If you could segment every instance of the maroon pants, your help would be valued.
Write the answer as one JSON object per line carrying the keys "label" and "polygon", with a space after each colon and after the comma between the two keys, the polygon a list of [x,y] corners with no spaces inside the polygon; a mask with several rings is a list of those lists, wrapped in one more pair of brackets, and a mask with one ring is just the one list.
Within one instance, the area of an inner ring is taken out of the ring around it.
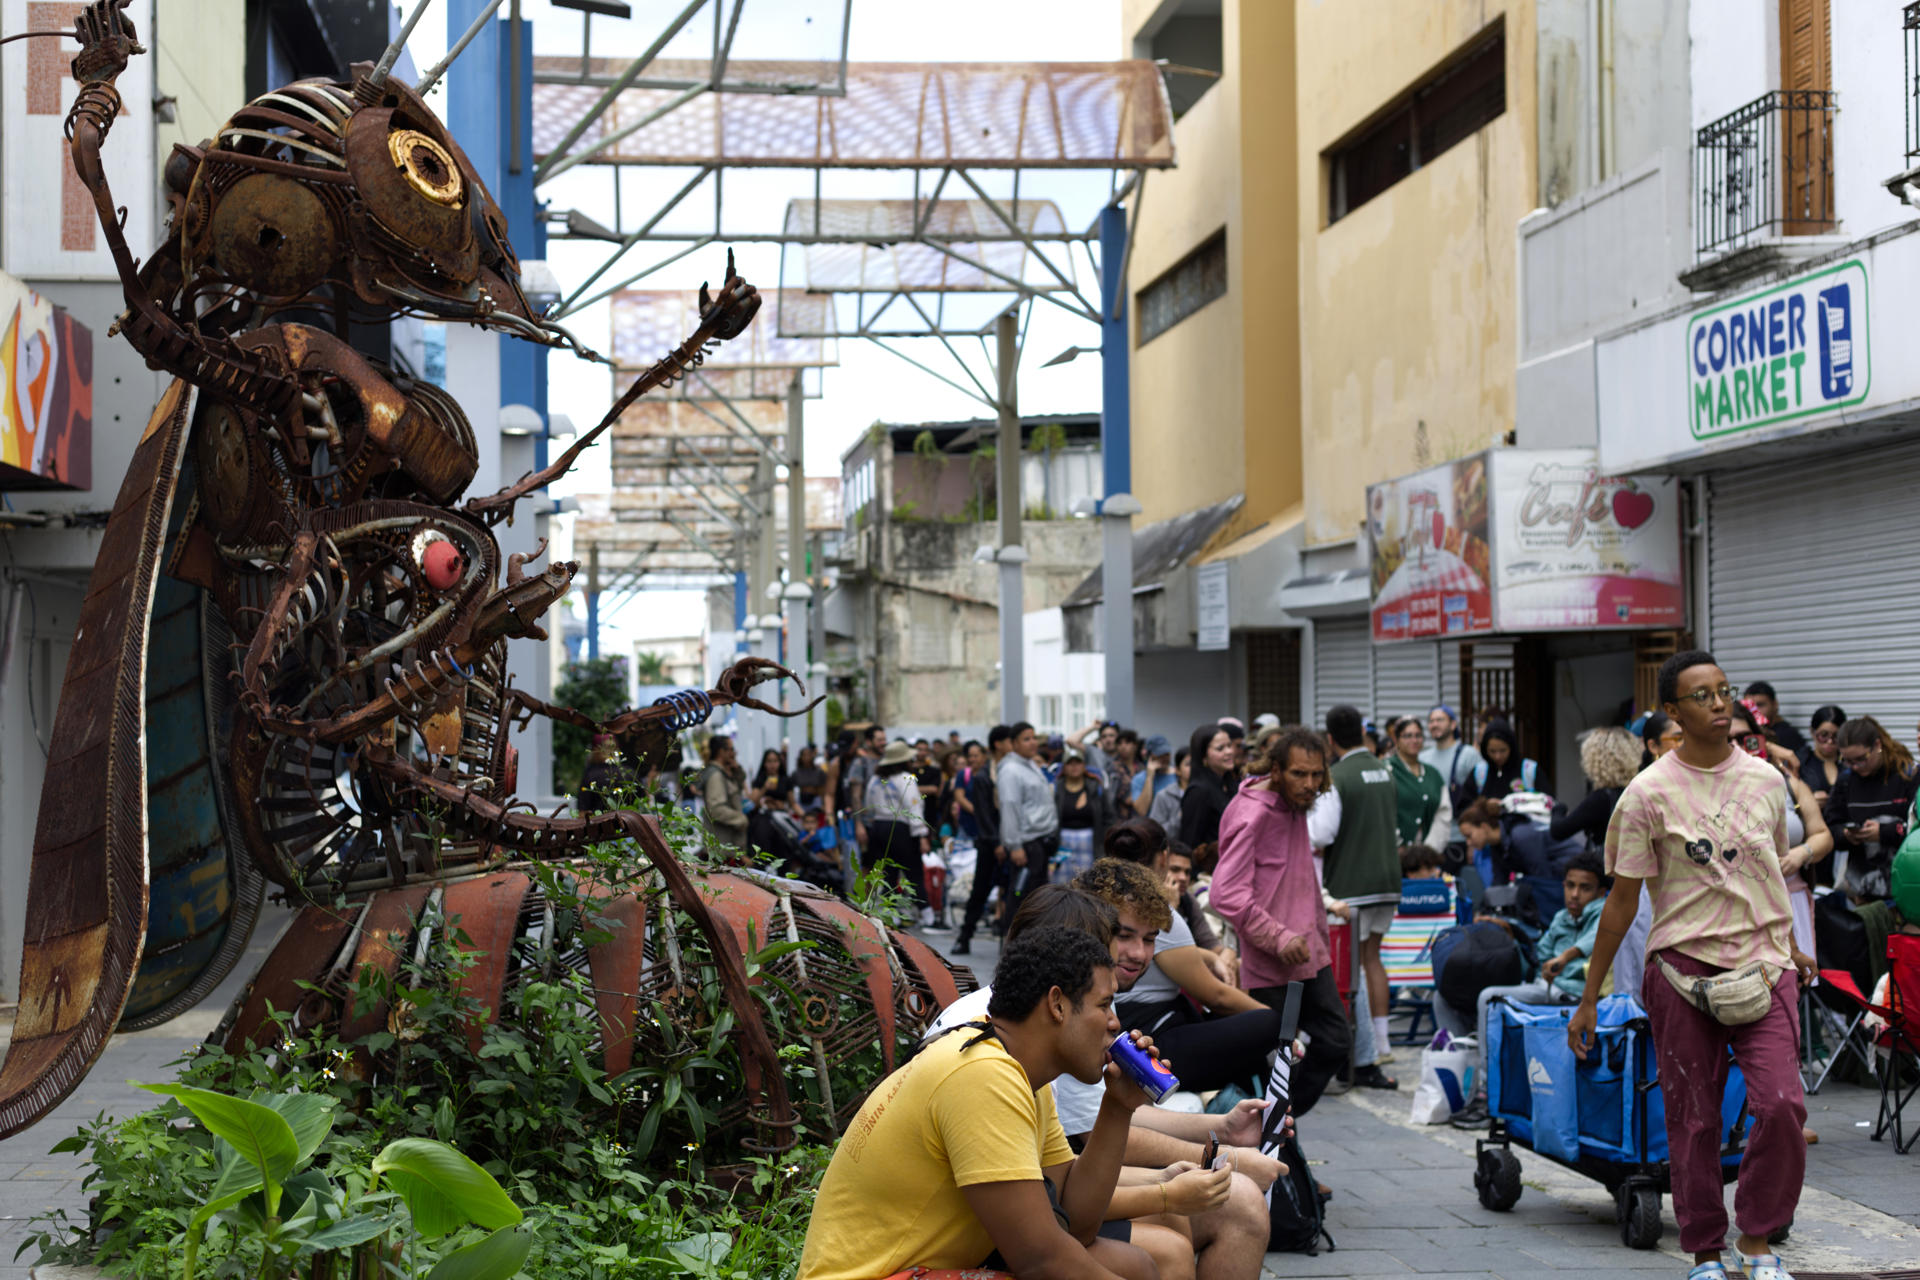
{"label": "maroon pants", "polygon": [[[1798,1068],[1799,1038],[1797,976],[1790,970],[1775,983],[1771,1010],[1757,1022],[1728,1028],[1688,1003],[1672,986],[1651,954],[1644,970],[1642,997],[1649,1017],[1663,1095],[1670,1152],[1673,1206],[1683,1251],[1691,1253],[1724,1249],[1728,1230],[1721,1166],[1722,1106],[1728,1075],[1728,1045],[1745,1077],[1752,1124],[1739,1174],[1734,1217],[1741,1232],[1764,1238],[1791,1223],[1802,1186],[1806,1162],[1804,1094]],[[1683,974],[1709,976],[1722,971],[1671,949],[1657,954]]]}

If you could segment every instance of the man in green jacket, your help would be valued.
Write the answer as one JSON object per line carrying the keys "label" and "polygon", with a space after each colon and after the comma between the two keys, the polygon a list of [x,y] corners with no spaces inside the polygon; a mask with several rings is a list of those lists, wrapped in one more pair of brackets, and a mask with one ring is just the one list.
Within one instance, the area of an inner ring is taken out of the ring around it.
{"label": "man in green jacket", "polygon": [[1398,1083],[1380,1071],[1377,1062],[1390,1059],[1386,1010],[1389,1005],[1389,986],[1380,947],[1397,908],[1401,880],[1397,836],[1397,793],[1390,768],[1365,749],[1364,720],[1359,710],[1343,703],[1328,710],[1327,734],[1339,759],[1330,772],[1331,790],[1321,797],[1307,818],[1313,845],[1324,848],[1324,883],[1328,893],[1350,905],[1354,937],[1359,945],[1375,1052],[1370,1059],[1361,1044],[1355,1081],[1366,1087],[1393,1089]]}

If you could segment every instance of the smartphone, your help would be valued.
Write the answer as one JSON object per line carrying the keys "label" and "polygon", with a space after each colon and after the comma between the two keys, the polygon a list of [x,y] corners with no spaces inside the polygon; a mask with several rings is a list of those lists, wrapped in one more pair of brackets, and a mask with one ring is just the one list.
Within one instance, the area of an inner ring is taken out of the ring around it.
{"label": "smartphone", "polygon": [[1218,1154],[1220,1145],[1217,1132],[1210,1131],[1208,1141],[1204,1144],[1202,1155],[1199,1164],[1202,1169],[1211,1169]]}

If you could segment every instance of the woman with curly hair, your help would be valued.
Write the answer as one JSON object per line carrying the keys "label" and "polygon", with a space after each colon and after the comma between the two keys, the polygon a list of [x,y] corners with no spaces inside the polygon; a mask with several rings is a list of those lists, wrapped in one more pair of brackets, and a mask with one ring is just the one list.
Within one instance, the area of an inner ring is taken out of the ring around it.
{"label": "woman with curly hair", "polygon": [[1580,745],[1580,764],[1591,788],[1588,795],[1571,810],[1555,812],[1550,821],[1550,835],[1555,840],[1563,840],[1580,833],[1586,833],[1590,847],[1602,847],[1616,803],[1626,786],[1640,769],[1643,749],[1641,741],[1624,728],[1608,727],[1588,731]]}

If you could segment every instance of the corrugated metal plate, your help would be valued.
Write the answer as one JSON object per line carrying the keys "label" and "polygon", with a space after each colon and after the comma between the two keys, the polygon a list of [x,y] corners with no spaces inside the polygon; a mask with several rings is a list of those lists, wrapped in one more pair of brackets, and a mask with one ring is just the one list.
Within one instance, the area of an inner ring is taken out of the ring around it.
{"label": "corrugated metal plate", "polygon": [[1368,619],[1364,615],[1353,619],[1327,619],[1314,622],[1315,704],[1313,718],[1314,726],[1323,726],[1328,708],[1343,703],[1366,709],[1372,705],[1371,644]]}
{"label": "corrugated metal plate", "polygon": [[1905,512],[1920,459],[1920,443],[1876,448],[1868,466],[1857,453],[1771,465],[1714,477],[1710,495],[1710,647],[1736,686],[1765,678],[1776,687],[1783,712],[1803,733],[1813,709],[1834,702],[1852,716],[1873,715],[1901,742],[1910,741],[1920,710],[1920,684],[1914,680],[1909,656],[1920,619],[1920,560],[1912,552],[1913,527]]}
{"label": "corrugated metal plate", "polygon": [[1438,641],[1440,650],[1440,696],[1438,701],[1447,705],[1458,714],[1461,704],[1461,641]]}
{"label": "corrugated metal plate", "polygon": [[1374,719],[1383,729],[1388,721],[1399,716],[1424,716],[1438,699],[1438,642],[1426,641],[1376,646],[1373,656],[1373,693],[1372,704]]}

